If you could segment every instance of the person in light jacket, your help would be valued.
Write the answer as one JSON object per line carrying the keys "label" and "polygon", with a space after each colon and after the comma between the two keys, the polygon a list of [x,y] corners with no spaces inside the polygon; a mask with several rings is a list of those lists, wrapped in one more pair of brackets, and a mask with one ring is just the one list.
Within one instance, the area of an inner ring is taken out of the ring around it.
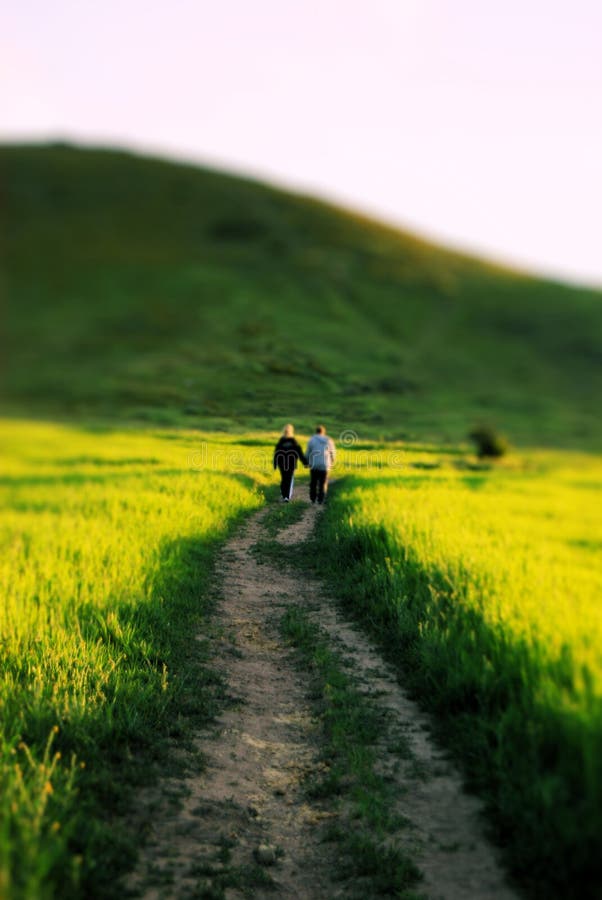
{"label": "person in light jacket", "polygon": [[322,424],[316,427],[316,432],[309,441],[306,454],[310,469],[310,502],[320,504],[324,502],[328,486],[328,478],[329,472],[335,462],[336,456],[335,445],[331,438],[326,435],[326,430]]}
{"label": "person in light jacket", "polygon": [[274,470],[279,469],[281,478],[281,500],[285,502],[292,500],[294,487],[294,473],[299,459],[305,467],[308,463],[302,449],[294,437],[294,428],[292,424],[287,424],[283,430],[283,434],[275,448],[273,462]]}

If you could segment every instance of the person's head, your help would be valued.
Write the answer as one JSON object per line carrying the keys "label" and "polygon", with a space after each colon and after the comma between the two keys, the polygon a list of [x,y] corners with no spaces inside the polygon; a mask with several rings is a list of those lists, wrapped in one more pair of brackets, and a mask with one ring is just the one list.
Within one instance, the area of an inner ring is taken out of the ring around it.
{"label": "person's head", "polygon": [[318,425],[316,428],[316,433],[319,434],[323,435],[327,432],[324,425]]}
{"label": "person's head", "polygon": [[294,426],[290,423],[286,425],[285,426],[283,430],[283,436],[286,437],[293,437],[294,435]]}

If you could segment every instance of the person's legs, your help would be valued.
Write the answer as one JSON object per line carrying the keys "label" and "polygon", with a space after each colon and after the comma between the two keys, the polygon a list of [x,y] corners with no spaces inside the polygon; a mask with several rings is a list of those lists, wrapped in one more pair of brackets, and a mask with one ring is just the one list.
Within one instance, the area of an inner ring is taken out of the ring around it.
{"label": "person's legs", "polygon": [[319,473],[317,499],[319,504],[323,503],[327,489],[328,483],[328,472],[325,470],[320,470]]}
{"label": "person's legs", "polygon": [[315,469],[310,469],[310,500],[313,504],[316,500],[317,496],[319,470]]}
{"label": "person's legs", "polygon": [[288,500],[290,496],[291,492],[291,484],[293,475],[293,471],[281,470],[281,495],[283,499]]}

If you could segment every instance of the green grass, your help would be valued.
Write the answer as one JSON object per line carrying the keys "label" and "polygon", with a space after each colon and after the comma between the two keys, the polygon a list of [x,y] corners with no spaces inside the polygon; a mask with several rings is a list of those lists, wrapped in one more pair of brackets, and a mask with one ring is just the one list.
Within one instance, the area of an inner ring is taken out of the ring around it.
{"label": "green grass", "polygon": [[2,425],[3,451],[0,493],[3,512],[0,530],[0,641],[3,649],[0,664],[0,894],[13,900],[112,895],[115,879],[136,853],[120,817],[127,812],[133,788],[149,779],[165,763],[167,738],[185,740],[191,726],[212,716],[223,691],[209,661],[210,616],[215,588],[212,568],[216,549],[240,518],[264,502],[259,488],[270,479],[269,450],[239,445],[232,439],[180,433],[89,431],[79,428],[4,421]]}
{"label": "green grass", "polygon": [[[208,719],[222,700],[223,688],[209,665],[214,552],[240,518],[278,492],[270,458],[275,435],[214,435],[191,431],[88,428],[6,420],[2,424],[1,612],[0,891],[14,900],[60,896],[109,896],[115,878],[136,854],[130,838],[117,824],[132,790],[164,766],[166,738],[185,740],[192,725]],[[297,554],[273,540],[278,531],[299,517],[303,506],[273,504],[256,554],[309,565],[313,559],[354,611],[382,635],[422,703],[436,715],[444,740],[462,761],[471,785],[484,795],[514,874],[533,896],[594,898],[601,879],[602,689],[599,553],[602,541],[599,501],[602,471],[599,457],[582,453],[536,451],[512,455],[498,464],[477,463],[456,447],[366,443],[341,452],[329,504],[319,519],[317,543]],[[335,657],[299,613],[287,620],[287,633],[310,652],[333,761],[328,776],[310,787],[317,795],[334,797],[350,780],[369,789],[354,795],[362,828],[347,856],[365,873],[380,857],[374,837],[383,824],[380,787],[370,775],[370,716],[351,688]],[[383,879],[397,878],[400,871],[390,858],[378,870]],[[350,833],[331,836],[345,843]]]}
{"label": "green grass", "polygon": [[602,522],[599,507],[602,472],[601,458],[582,454],[532,452],[497,465],[475,465],[468,459],[445,453],[404,452],[381,451],[381,467],[358,469],[350,453],[348,477],[337,485],[319,528],[315,553],[349,608],[381,636],[422,704],[434,713],[444,739],[463,763],[470,785],[484,796],[510,867],[525,889],[534,897],[598,898],[602,877],[602,622],[600,617]]}
{"label": "green grass", "polygon": [[13,413],[109,421],[119,420],[229,430],[278,429],[289,419],[308,432],[317,419],[325,419],[334,435],[349,427],[363,436],[458,441],[480,420],[489,420],[516,443],[601,447],[602,428],[598,409],[601,392],[602,294],[530,278],[455,254],[319,202],[211,171],[110,151],[76,149],[64,146],[16,147],[0,147],[3,206],[3,287],[7,299],[4,324],[8,362],[4,376],[3,407]]}

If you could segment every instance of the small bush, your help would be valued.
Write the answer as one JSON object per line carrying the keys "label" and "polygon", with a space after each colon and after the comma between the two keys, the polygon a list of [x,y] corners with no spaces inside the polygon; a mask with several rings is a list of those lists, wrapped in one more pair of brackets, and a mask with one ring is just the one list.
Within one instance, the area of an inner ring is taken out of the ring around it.
{"label": "small bush", "polygon": [[507,453],[509,449],[509,445],[507,439],[490,426],[478,426],[470,431],[468,438],[475,444],[478,457],[483,458],[488,457],[497,458],[501,457]]}

